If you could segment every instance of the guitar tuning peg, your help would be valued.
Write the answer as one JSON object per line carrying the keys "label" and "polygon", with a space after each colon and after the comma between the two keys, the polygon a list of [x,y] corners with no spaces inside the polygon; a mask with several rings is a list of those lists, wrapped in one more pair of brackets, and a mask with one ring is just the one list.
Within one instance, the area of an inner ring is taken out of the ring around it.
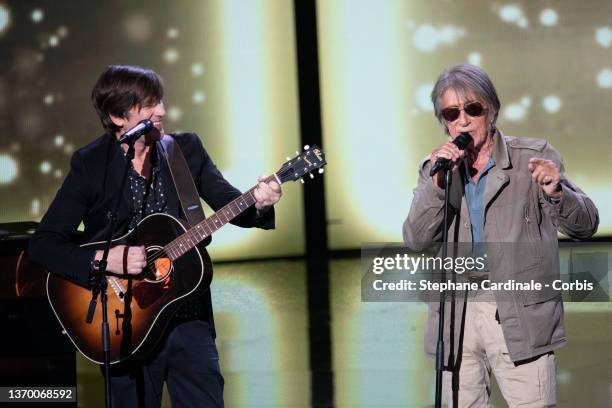
{"label": "guitar tuning peg", "polygon": [[310,178],[313,179],[314,179],[314,175],[311,173],[309,173]]}
{"label": "guitar tuning peg", "polygon": [[302,184],[303,184],[306,182],[302,179],[304,178],[301,178],[299,179]]}
{"label": "guitar tuning peg", "polygon": [[291,159],[288,155],[286,159],[288,161],[290,161]]}
{"label": "guitar tuning peg", "polygon": [[311,147],[309,145],[304,145],[304,150],[307,150]]}
{"label": "guitar tuning peg", "polygon": [[296,155],[300,156],[299,155],[300,153],[296,150],[295,154],[296,152]]}
{"label": "guitar tuning peg", "polygon": [[324,172],[324,168],[319,168],[318,172],[319,174],[323,174]]}

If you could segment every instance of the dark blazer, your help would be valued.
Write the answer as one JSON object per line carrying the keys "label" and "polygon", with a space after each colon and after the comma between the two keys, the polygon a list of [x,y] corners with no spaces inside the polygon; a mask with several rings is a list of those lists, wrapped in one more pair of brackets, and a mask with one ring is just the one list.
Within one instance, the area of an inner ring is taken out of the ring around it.
{"label": "dark blazer", "polygon": [[[114,136],[105,134],[74,153],[71,160],[71,168],[51,205],[30,241],[29,256],[50,271],[83,286],[88,287],[89,273],[96,250],[89,248],[80,248],[74,237],[81,222],[85,225],[81,242],[92,242],[104,240],[107,214],[113,207],[120,185],[126,159]],[[204,148],[198,136],[193,132],[173,135],[185,157],[199,194],[212,209],[217,210],[241,194],[221,174]],[[258,218],[255,207],[252,207],[231,222],[242,227],[274,228],[274,213],[273,209]],[[126,183],[117,216],[117,226],[114,238],[119,237],[127,232],[133,209],[130,184]],[[167,200],[167,213],[181,218],[180,204],[166,161],[161,159],[161,173]]]}

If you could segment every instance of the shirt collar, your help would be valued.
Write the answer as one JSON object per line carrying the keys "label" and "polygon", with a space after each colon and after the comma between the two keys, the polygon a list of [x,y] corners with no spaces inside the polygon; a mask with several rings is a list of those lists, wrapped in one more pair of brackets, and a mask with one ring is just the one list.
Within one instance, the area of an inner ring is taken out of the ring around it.
{"label": "shirt collar", "polygon": [[[491,168],[495,166],[495,161],[493,157],[494,156],[490,156],[488,161],[479,178],[479,180],[480,180],[485,177],[488,172]],[[464,166],[464,170],[466,182],[469,183],[472,181],[472,177],[471,177],[467,160],[463,161]]]}

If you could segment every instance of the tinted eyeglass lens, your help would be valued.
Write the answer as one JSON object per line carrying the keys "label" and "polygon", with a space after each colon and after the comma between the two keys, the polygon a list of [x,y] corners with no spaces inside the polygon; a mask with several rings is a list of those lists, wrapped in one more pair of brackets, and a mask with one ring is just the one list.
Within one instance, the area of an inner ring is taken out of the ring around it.
{"label": "tinted eyeglass lens", "polygon": [[[483,106],[478,102],[474,102],[464,106],[463,110],[470,116],[473,117],[477,117],[482,115],[484,111]],[[454,107],[450,107],[452,108],[447,108],[442,110],[442,115],[444,119],[450,122],[454,121],[460,116],[461,109]]]}
{"label": "tinted eyeglass lens", "polygon": [[454,121],[455,120],[459,117],[460,113],[460,109],[456,108],[447,108],[442,111],[442,115],[444,119],[450,122]]}
{"label": "tinted eyeglass lens", "polygon": [[469,115],[473,117],[477,117],[482,115],[483,111],[483,106],[479,103],[475,102],[467,105],[464,107],[464,111]]}

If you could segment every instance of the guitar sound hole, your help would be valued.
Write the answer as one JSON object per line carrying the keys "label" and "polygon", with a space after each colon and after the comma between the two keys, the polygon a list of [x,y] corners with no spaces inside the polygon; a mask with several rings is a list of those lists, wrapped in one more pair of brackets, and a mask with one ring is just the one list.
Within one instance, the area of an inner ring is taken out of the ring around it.
{"label": "guitar sound hole", "polygon": [[151,283],[162,283],[166,285],[170,283],[173,270],[173,266],[172,262],[165,252],[164,252],[162,247],[154,246],[147,248],[147,267],[144,276],[144,280]]}

